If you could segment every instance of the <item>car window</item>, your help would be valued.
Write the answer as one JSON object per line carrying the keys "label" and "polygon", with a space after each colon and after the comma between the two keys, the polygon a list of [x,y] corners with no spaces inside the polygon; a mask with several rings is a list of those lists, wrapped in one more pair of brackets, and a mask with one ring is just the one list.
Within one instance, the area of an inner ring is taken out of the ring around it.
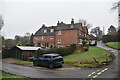
{"label": "car window", "polygon": [[56,58],[60,56],[58,56],[53,56],[53,58]]}
{"label": "car window", "polygon": [[50,60],[51,56],[44,56],[44,58],[49,58]]}

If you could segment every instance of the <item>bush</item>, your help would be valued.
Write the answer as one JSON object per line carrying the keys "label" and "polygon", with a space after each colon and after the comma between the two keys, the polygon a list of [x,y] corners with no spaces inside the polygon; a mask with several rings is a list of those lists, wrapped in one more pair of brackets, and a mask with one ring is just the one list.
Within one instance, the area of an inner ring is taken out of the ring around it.
{"label": "bush", "polygon": [[7,58],[11,57],[10,48],[2,48],[2,58]]}
{"label": "bush", "polygon": [[37,57],[39,57],[43,55],[43,51],[39,49],[35,52],[37,55]]}

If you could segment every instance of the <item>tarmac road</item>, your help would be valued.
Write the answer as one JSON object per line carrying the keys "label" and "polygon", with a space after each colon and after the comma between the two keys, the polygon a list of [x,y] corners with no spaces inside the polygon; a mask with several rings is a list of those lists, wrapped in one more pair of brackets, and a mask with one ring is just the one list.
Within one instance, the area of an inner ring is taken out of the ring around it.
{"label": "tarmac road", "polygon": [[52,69],[44,70],[38,68],[26,67],[13,64],[5,63],[7,62],[1,62],[3,63],[2,66],[2,70],[6,72],[18,75],[25,76],[32,78],[82,78],[79,80],[83,80],[81,79],[85,80],[88,79],[93,80],[97,78],[97,79],[99,78],[102,80],[101,78],[104,78],[106,80],[105,78],[109,78],[109,80],[115,80],[115,78],[118,78],[118,51],[114,49],[106,47],[103,43],[98,42],[98,45],[96,46],[101,47],[112,52],[113,52],[113,55],[114,53],[116,57],[112,63],[107,66],[105,66],[101,68],[79,68],[68,70],[56,70]]}

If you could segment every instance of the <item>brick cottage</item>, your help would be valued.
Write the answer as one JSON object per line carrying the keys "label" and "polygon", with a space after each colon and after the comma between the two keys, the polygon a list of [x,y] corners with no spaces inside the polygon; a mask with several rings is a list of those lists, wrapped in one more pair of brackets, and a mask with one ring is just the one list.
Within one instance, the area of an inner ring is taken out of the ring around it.
{"label": "brick cottage", "polygon": [[71,22],[71,24],[66,24],[62,22],[59,22],[58,20],[57,26],[52,26],[48,27],[44,25],[42,25],[42,27],[35,33],[33,38],[34,46],[45,47],[53,48],[66,47],[70,46],[72,44],[76,44],[77,46],[81,44],[83,39],[89,39],[89,36],[87,27],[84,26],[83,28],[82,23],[74,23],[74,19],[72,19]]}

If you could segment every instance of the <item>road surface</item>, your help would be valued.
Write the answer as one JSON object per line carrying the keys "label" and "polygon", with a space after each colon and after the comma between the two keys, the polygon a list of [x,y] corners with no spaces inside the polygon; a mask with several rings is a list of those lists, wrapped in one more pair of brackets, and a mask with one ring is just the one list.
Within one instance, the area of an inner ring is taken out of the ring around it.
{"label": "road surface", "polygon": [[3,62],[2,69],[3,71],[14,74],[28,77],[33,78],[82,78],[84,80],[87,78],[90,78],[92,80],[94,78],[112,78],[109,80],[116,80],[113,78],[118,78],[118,50],[117,50],[110,48],[106,47],[103,43],[98,42],[98,45],[96,46],[101,47],[112,52],[114,54],[115,54],[116,57],[112,63],[107,66],[105,66],[101,68],[79,68],[67,70],[60,70],[48,69],[44,70],[30,67],[26,67],[13,64],[8,64],[10,63]]}

